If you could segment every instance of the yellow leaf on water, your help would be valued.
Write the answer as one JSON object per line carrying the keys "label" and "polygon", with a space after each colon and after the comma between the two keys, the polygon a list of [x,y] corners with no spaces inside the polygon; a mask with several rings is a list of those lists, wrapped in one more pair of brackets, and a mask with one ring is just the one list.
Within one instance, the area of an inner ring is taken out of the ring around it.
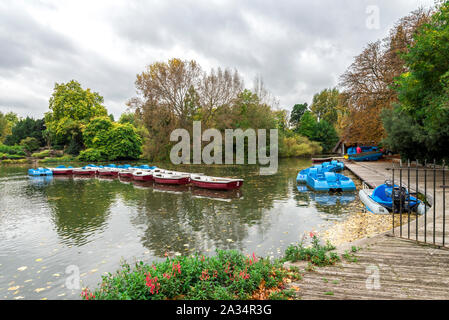
{"label": "yellow leaf on water", "polygon": [[42,261],[42,258],[39,258],[34,261],[38,262]]}
{"label": "yellow leaf on water", "polygon": [[8,291],[15,291],[21,287],[19,286],[16,286],[8,288]]}
{"label": "yellow leaf on water", "polygon": [[38,293],[45,290],[45,288],[38,288],[34,290],[37,294]]}
{"label": "yellow leaf on water", "polygon": [[16,270],[20,271],[23,271],[27,269],[27,266],[21,266],[23,267],[20,267]]}

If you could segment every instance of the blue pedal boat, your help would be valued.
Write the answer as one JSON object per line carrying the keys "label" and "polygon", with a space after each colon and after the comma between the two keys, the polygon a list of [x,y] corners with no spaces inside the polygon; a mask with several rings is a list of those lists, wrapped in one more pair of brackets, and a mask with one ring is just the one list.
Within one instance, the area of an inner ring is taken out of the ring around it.
{"label": "blue pedal boat", "polygon": [[377,214],[387,214],[393,211],[393,206],[395,213],[404,212],[415,212],[419,214],[424,214],[426,210],[425,204],[414,196],[412,196],[406,188],[395,185],[388,181],[374,189],[362,189],[359,193],[359,197],[364,204],[368,211]]}
{"label": "blue pedal boat", "polygon": [[28,175],[31,176],[52,176],[53,174],[52,170],[51,170],[47,168],[39,168],[35,169],[29,169],[28,171]]}
{"label": "blue pedal boat", "polygon": [[356,187],[353,181],[349,178],[341,174],[333,172],[321,172],[316,168],[311,168],[307,176],[307,185],[312,189],[316,191],[329,191],[333,192],[348,191],[355,191]]}
{"label": "blue pedal boat", "polygon": [[298,183],[306,183],[307,181],[307,176],[311,168],[316,168],[321,172],[339,172],[343,170],[344,168],[344,163],[341,162],[336,160],[333,160],[333,161],[315,165],[311,167],[300,171],[297,176],[297,179],[296,179]]}

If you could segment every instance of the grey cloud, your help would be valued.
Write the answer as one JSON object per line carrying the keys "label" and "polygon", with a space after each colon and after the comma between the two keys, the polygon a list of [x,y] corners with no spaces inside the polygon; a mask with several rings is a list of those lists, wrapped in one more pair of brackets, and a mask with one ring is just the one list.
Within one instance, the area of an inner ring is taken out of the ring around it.
{"label": "grey cloud", "polygon": [[[309,101],[313,94],[325,88],[336,86],[339,76],[368,42],[384,37],[395,21],[420,5],[430,6],[434,0],[360,0],[270,1],[266,0],[248,1],[166,1],[140,1],[126,2],[116,5],[108,1],[94,16],[112,31],[113,40],[129,50],[128,61],[118,62],[113,58],[115,52],[102,52],[100,48],[89,48],[39,23],[25,10],[37,5],[49,6],[57,15],[59,2],[44,2],[20,3],[12,2],[7,6],[0,5],[0,78],[8,79],[36,91],[35,96],[50,96],[54,83],[75,79],[104,96],[107,107],[117,116],[125,109],[124,102],[135,94],[135,75],[143,70],[144,66],[163,58],[153,56],[143,57],[142,51],[170,52],[174,47],[193,55],[199,64],[235,68],[250,82],[255,75],[261,75],[267,88],[280,99],[282,107],[290,108],[294,103]],[[6,101],[0,97],[0,107],[5,107],[7,103],[12,103],[19,108],[28,108],[32,113],[38,104],[42,114],[47,108],[49,100],[27,98],[22,100],[18,91],[18,99]],[[378,5],[380,12],[380,30],[370,30],[365,27],[367,5]],[[32,78],[40,85],[30,86],[25,80]]]}

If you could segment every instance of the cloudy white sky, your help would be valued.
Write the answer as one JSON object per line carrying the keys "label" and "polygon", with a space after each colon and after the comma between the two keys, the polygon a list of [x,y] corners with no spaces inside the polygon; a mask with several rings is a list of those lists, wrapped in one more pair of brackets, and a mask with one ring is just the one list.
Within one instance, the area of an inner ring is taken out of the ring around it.
{"label": "cloudy white sky", "polygon": [[[250,88],[256,75],[262,76],[266,86],[280,101],[280,107],[290,109],[295,103],[310,102],[313,94],[325,88],[337,85],[339,77],[368,42],[383,38],[398,19],[421,6],[433,6],[434,0],[274,0],[270,1],[218,0],[147,1],[137,0],[80,0],[74,1],[52,0],[0,0],[0,112],[14,111],[22,116],[42,117],[48,108],[48,101],[55,83],[65,82],[74,79],[104,96],[107,109],[117,117],[126,109],[125,102],[135,95],[134,81],[137,73],[142,72],[146,65],[174,57],[197,60],[205,70],[215,67],[236,68],[244,77],[246,87]],[[376,12],[378,7],[379,27],[370,23]]]}

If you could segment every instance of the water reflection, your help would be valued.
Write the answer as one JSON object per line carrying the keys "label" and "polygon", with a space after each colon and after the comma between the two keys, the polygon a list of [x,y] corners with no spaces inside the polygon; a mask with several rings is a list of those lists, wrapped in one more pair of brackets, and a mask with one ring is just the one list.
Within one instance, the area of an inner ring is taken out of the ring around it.
{"label": "water reflection", "polygon": [[61,239],[61,242],[67,245],[75,245],[80,246],[92,240],[91,237],[102,230],[105,226],[110,212],[109,208],[112,204],[115,197],[115,189],[114,185],[95,179],[79,179],[56,179],[43,190],[45,196],[51,209],[51,218],[54,224],[56,230]]}

